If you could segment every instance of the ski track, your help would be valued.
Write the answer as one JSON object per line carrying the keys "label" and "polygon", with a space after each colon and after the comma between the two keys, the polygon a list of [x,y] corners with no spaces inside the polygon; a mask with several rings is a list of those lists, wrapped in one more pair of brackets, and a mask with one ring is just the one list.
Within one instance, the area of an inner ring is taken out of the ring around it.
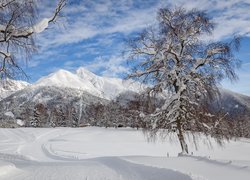
{"label": "ski track", "polygon": [[[52,129],[40,128],[34,129],[30,128],[10,129],[0,129],[0,180],[48,180],[57,179],[64,180],[72,179],[95,180],[189,180],[208,180],[207,173],[202,170],[195,171],[195,168],[204,167],[218,172],[230,171],[232,178],[235,175],[240,176],[242,180],[246,177],[250,177],[250,163],[249,158],[245,161],[240,160],[235,162],[228,160],[213,160],[206,157],[191,157],[191,156],[175,158],[157,157],[147,157],[154,154],[143,149],[149,145],[144,141],[143,135],[138,136],[139,132],[129,129],[114,130],[116,129],[92,128],[79,128],[75,129],[69,128],[56,128]],[[140,143],[144,145],[141,147],[147,156],[139,156],[142,154],[131,154],[131,148],[133,140],[135,144]],[[240,141],[250,149],[248,138]],[[124,142],[123,146],[118,146],[119,141]],[[95,143],[98,144],[94,149],[90,149]],[[105,152],[105,148],[108,148],[109,155]],[[107,142],[109,147],[103,147]],[[122,151],[116,154],[111,152]],[[194,167],[188,167],[190,163]],[[231,147],[237,147],[235,144]],[[162,155],[155,153],[157,156]],[[99,138],[103,138],[103,142]]]}

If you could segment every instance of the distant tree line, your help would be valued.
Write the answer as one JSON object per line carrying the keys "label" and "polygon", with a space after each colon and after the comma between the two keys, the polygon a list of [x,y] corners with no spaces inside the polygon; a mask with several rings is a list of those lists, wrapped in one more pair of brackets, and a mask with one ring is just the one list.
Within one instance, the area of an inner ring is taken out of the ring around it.
{"label": "distant tree line", "polygon": [[[97,102],[86,105],[81,110],[79,107],[79,102],[75,102],[66,103],[63,101],[54,105],[43,103],[36,103],[32,105],[21,107],[17,110],[20,112],[15,118],[2,114],[0,117],[0,127],[17,127],[16,120],[23,120],[26,127],[73,127],[96,126],[108,128],[114,128],[129,127],[139,129],[143,129],[146,133],[151,127],[151,119],[150,115],[158,108],[164,104],[164,99],[160,98],[136,94],[128,100],[126,98],[129,94],[122,94],[115,99],[107,103]],[[195,121],[184,126],[183,127],[185,131],[189,131],[202,132],[208,135],[215,136],[218,140],[222,140],[225,136],[229,138],[232,137],[250,137],[250,116],[249,111],[246,107],[238,111],[227,112],[227,110],[215,108],[213,104],[205,104],[194,111],[197,118],[202,118],[203,122],[209,126],[201,125]],[[176,132],[178,129],[174,124],[164,130],[170,132]],[[202,116],[206,112],[206,119]]]}

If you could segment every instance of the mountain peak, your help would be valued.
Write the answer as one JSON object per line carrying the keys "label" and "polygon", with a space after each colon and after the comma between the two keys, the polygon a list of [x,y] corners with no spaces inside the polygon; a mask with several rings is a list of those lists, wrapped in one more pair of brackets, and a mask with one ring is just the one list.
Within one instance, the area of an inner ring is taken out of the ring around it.
{"label": "mountain peak", "polygon": [[83,90],[88,92],[96,96],[101,96],[101,94],[93,85],[88,79],[81,78],[76,74],[70,72],[66,70],[61,69],[49,75],[38,80],[34,85],[37,86],[48,86],[65,87]]}
{"label": "mountain peak", "polygon": [[76,70],[76,74],[81,78],[90,80],[94,78],[98,77],[98,76],[90,71],[83,67],[81,67]]}
{"label": "mountain peak", "polygon": [[131,91],[138,92],[140,88],[138,84],[132,84],[128,82],[124,84],[122,79],[116,78],[112,78],[102,77],[95,74],[83,67],[81,67],[77,69],[75,73],[72,73],[68,71],[61,69],[47,76],[42,78],[35,83],[35,86],[49,86],[66,87],[83,90],[95,96],[96,96],[107,99],[112,99],[116,97],[121,93],[128,91]]}

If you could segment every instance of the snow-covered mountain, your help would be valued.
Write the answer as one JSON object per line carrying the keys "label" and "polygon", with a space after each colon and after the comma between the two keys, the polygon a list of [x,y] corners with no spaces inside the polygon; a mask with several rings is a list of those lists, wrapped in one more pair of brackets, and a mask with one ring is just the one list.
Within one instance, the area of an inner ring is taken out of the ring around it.
{"label": "snow-covered mountain", "polygon": [[[40,79],[35,83],[6,97],[0,101],[0,120],[6,120],[8,121],[4,127],[10,127],[8,124],[15,127],[15,121],[22,120],[26,126],[30,126],[35,121],[33,120],[39,117],[40,125],[38,126],[51,126],[51,124],[55,124],[57,126],[63,126],[57,123],[63,117],[69,120],[63,125],[72,126],[73,119],[78,119],[78,124],[88,122],[87,119],[91,121],[91,114],[93,114],[95,110],[95,104],[107,104],[111,99],[115,99],[118,95],[127,93],[128,94],[134,94],[142,89],[142,86],[138,83],[130,81],[123,81],[122,79],[102,77],[98,76],[83,68],[80,68],[74,73],[64,70],[60,70]],[[10,113],[13,116],[9,116]]]}
{"label": "snow-covered mountain", "polygon": [[[21,81],[8,80],[0,84],[0,120],[4,120],[9,119],[9,122],[15,122],[12,120],[22,120],[27,121],[26,125],[39,114],[43,116],[41,122],[47,126],[51,122],[58,118],[63,113],[66,119],[74,119],[72,114],[76,114],[80,123],[86,122],[86,119],[92,120],[91,114],[95,114],[96,104],[108,104],[110,100],[118,98],[119,103],[124,102],[122,105],[131,101],[137,93],[141,92],[145,86],[141,85],[140,83],[116,78],[111,78],[98,76],[91,72],[83,68],[80,68],[74,73],[64,70],[60,70],[47,76],[42,78],[32,85]],[[217,112],[219,107],[224,111],[228,112],[233,119],[237,119],[239,114],[243,117],[250,117],[250,97],[226,90],[221,89],[221,99],[210,106]],[[222,106],[218,106],[219,103]]]}
{"label": "snow-covered mountain", "polygon": [[13,80],[9,79],[5,79],[7,80],[1,80],[0,83],[0,100],[1,100],[16,92],[25,88],[29,86],[30,84],[26,82],[22,81]]}
{"label": "snow-covered mountain", "polygon": [[68,71],[64,70],[58,70],[58,71],[40,79],[32,86],[48,86],[65,87],[82,90],[87,92],[95,96],[103,98],[108,99],[108,100],[113,99],[119,95],[121,93],[128,91],[137,92],[141,92],[142,88],[141,84],[128,80],[124,80],[116,78],[111,78],[98,76],[93,73],[82,67],[78,69],[77,69],[75,73],[72,73]]}

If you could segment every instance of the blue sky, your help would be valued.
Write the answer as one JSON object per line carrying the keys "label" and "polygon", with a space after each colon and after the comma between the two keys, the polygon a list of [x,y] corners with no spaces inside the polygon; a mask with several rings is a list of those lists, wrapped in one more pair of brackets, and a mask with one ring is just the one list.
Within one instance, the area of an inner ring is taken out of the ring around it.
{"label": "blue sky", "polygon": [[[124,48],[124,40],[128,37],[155,23],[157,9],[160,7],[168,7],[181,6],[187,9],[195,8],[206,11],[217,25],[211,38],[213,40],[227,40],[235,34],[239,34],[243,36],[240,52],[235,55],[242,60],[242,67],[237,71],[239,76],[239,81],[232,83],[226,80],[221,84],[226,88],[238,92],[250,95],[250,33],[250,10],[250,0],[244,0],[177,0],[173,1],[163,0],[76,0],[69,0],[68,4],[64,10],[64,17],[60,18],[58,22],[42,33],[36,36],[38,51],[24,67],[24,69],[30,77],[30,82],[34,82],[43,76],[61,69],[73,71],[82,66],[100,75],[112,77],[122,77],[130,70],[125,59],[122,55]],[[53,11],[56,1],[48,0],[38,0],[39,4],[40,17],[50,17]]]}

